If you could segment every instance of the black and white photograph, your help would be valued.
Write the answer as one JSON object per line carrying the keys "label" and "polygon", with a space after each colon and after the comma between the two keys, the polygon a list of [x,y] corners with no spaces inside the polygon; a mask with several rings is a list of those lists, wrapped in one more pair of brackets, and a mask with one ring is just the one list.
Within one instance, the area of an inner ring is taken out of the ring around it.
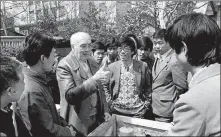
{"label": "black and white photograph", "polygon": [[152,0],[126,1],[51,1],[11,1],[1,0],[0,53],[0,137],[62,137],[131,136],[135,137],[170,136],[221,136],[220,119],[220,98],[221,28],[221,1],[156,1]]}

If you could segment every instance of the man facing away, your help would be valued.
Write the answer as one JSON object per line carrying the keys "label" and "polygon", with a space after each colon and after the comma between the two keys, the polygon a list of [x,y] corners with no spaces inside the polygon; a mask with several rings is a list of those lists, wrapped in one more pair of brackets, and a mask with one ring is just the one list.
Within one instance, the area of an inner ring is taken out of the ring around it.
{"label": "man facing away", "polygon": [[176,52],[176,57],[179,63],[184,69],[185,71],[189,71],[193,76],[189,84],[189,90],[185,94],[181,95],[179,100],[175,103],[174,117],[173,121],[174,125],[168,132],[168,136],[220,136],[221,131],[220,126],[220,61],[221,30],[213,19],[205,15],[197,13],[193,13],[180,16],[174,22],[168,29],[168,34],[167,38],[171,46]]}
{"label": "man facing away", "polygon": [[37,137],[42,136],[54,137],[57,136],[75,136],[76,133],[71,125],[68,125],[58,114],[53,100],[51,91],[46,81],[46,73],[51,71],[54,59],[55,53],[54,44],[55,46],[55,41],[51,38],[45,35],[38,33],[33,33],[26,37],[25,42],[23,54],[24,54],[24,59],[29,67],[25,67],[23,70],[25,77],[24,81],[25,83],[25,89],[18,103],[18,111],[20,112],[26,126],[30,130],[32,135]]}
{"label": "man facing away", "polygon": [[[0,129],[0,136],[4,136],[13,137],[20,136],[18,137],[26,136],[26,137],[30,136],[29,132],[26,128],[22,120],[17,113],[16,114],[13,106],[14,111],[10,109],[10,104],[13,102],[17,102],[22,94],[24,90],[24,74],[22,73],[22,69],[23,67],[21,63],[9,57],[4,56],[0,56],[0,67],[1,65],[0,74],[0,108],[1,106],[0,115],[0,122],[1,120]],[[23,128],[22,129],[22,130],[19,129]]]}
{"label": "man facing away", "polygon": [[105,98],[105,94],[102,87],[102,83],[106,82],[107,77],[108,77],[110,72],[105,70],[104,66],[98,71],[99,67],[97,63],[91,57],[92,44],[91,43],[91,38],[88,33],[83,32],[79,32],[72,35],[70,39],[72,50],[69,54],[60,61],[57,68],[57,78],[59,86],[61,98],[60,109],[60,115],[70,124],[74,125],[82,134],[86,135],[96,128],[99,124],[105,120],[109,120],[110,116],[108,112],[108,107]]}
{"label": "man facing away", "polygon": [[176,101],[178,100],[180,94],[182,94],[186,92],[188,88],[187,79],[187,73],[183,71],[183,68],[178,64],[174,51],[170,48],[169,44],[165,39],[166,32],[165,28],[160,30],[156,31],[153,36],[153,42],[156,54],[157,54],[157,58],[154,63],[152,71],[153,80],[152,91],[152,105],[153,113],[155,117],[155,120],[163,122],[172,122],[174,106]]}

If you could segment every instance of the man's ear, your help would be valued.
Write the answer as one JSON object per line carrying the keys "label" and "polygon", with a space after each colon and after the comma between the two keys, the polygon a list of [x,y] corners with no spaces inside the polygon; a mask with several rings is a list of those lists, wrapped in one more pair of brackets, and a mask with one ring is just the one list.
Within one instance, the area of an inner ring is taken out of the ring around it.
{"label": "man's ear", "polygon": [[45,57],[46,56],[42,55],[41,54],[40,59],[43,63],[45,61]]}
{"label": "man's ear", "polygon": [[12,94],[12,89],[13,88],[9,87],[6,89],[6,94],[9,96],[13,95]]}
{"label": "man's ear", "polygon": [[185,54],[186,55],[188,50],[187,47],[186,43],[182,41],[183,46],[182,50]]}

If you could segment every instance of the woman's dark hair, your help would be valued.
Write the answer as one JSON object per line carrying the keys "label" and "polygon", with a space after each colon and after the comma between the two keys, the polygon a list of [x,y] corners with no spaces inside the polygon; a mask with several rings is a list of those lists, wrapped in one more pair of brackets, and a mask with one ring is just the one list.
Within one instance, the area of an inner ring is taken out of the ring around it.
{"label": "woman's dark hair", "polygon": [[0,74],[0,97],[6,89],[7,88],[13,84],[19,81],[19,77],[18,73],[21,72],[22,72],[22,64],[18,61],[6,56],[0,56],[0,67],[1,65]]}
{"label": "woman's dark hair", "polygon": [[180,54],[183,47],[184,47],[184,43],[186,44],[187,48],[187,58],[189,63],[193,66],[209,65],[220,61],[220,57],[221,35],[221,30],[213,19],[206,15],[198,13],[193,13],[189,14],[183,15],[177,18],[174,22],[168,29],[167,36],[166,34],[165,40],[169,42],[170,46],[174,49],[177,54]]}
{"label": "woman's dark hair", "polygon": [[33,33],[26,37],[24,46],[24,50],[23,53],[24,59],[29,66],[31,66],[36,65],[39,60],[41,56],[42,55],[46,55],[44,56],[49,57],[52,50],[56,43],[54,39],[46,35],[41,34],[36,32],[37,33]]}

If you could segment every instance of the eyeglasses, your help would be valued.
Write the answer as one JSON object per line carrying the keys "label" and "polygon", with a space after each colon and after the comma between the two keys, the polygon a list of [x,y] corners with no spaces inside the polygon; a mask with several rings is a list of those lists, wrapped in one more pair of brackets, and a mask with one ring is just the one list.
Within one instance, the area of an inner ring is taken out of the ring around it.
{"label": "eyeglasses", "polygon": [[80,46],[81,50],[85,50],[84,51],[88,50],[92,50],[93,46],[90,44],[83,44],[81,45]]}
{"label": "eyeglasses", "polygon": [[118,52],[121,52],[123,49],[126,53],[127,52],[131,51],[131,48],[127,47],[124,48],[118,47]]}

